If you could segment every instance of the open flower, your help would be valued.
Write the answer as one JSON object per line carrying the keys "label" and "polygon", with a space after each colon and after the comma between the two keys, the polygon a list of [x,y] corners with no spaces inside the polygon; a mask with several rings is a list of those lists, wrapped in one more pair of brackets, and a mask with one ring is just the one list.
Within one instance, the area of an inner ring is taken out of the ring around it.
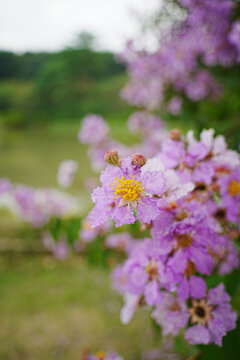
{"label": "open flower", "polygon": [[185,334],[185,338],[192,344],[203,344],[214,343],[221,347],[222,343],[222,337],[229,331],[235,328],[237,316],[235,312],[233,312],[229,303],[230,297],[225,291],[224,286],[222,283],[209,291],[207,299],[205,298],[198,301],[193,299],[192,303],[192,307],[188,310],[191,318],[191,324],[196,324],[188,329]]}
{"label": "open flower", "polygon": [[113,166],[108,166],[105,171],[102,172],[100,179],[102,183],[102,186],[95,189],[92,195],[92,199],[95,204],[95,206],[89,215],[92,228],[102,224],[110,217],[115,221],[117,227],[126,224],[132,224],[138,219],[144,223],[148,223],[157,218],[161,211],[157,206],[157,200],[166,191],[166,180],[162,172],[158,171],[147,171],[143,174],[142,174],[140,165],[132,165],[132,159],[129,157],[122,160],[121,167]]}

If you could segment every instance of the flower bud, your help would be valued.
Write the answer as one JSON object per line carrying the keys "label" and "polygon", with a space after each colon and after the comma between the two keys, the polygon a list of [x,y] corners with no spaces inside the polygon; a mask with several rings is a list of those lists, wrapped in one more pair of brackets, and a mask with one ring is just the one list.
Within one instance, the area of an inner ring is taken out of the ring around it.
{"label": "flower bud", "polygon": [[144,164],[145,166],[145,164],[147,160],[144,155],[143,155],[139,153],[134,153],[136,154],[133,154],[131,158],[132,160],[132,164],[135,165],[139,165],[141,168]]}
{"label": "flower bud", "polygon": [[119,157],[118,152],[115,150],[110,150],[106,152],[104,156],[104,160],[108,163],[112,165],[118,165]]}
{"label": "flower bud", "polygon": [[179,130],[180,129],[173,129],[171,130],[169,135],[172,140],[180,140],[181,134]]}

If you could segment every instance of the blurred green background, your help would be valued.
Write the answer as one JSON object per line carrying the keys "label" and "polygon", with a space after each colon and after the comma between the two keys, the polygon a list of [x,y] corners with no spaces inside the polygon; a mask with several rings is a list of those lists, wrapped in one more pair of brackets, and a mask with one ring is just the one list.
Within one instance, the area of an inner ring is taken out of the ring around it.
{"label": "blurred green background", "polygon": [[[129,326],[121,326],[119,319],[119,311],[123,301],[110,290],[108,275],[109,270],[99,265],[93,266],[80,256],[73,256],[65,262],[58,262],[45,252],[41,243],[39,232],[19,223],[5,214],[1,214],[0,225],[0,298],[1,316],[0,339],[0,359],[6,360],[81,359],[81,350],[87,347],[93,350],[105,349],[116,350],[128,360],[139,360],[142,352],[159,344],[159,339],[144,308],[137,315]],[[94,51],[87,41],[79,43],[75,46],[56,53],[27,53],[19,55],[10,52],[0,51],[0,177],[9,177],[13,182],[42,187],[57,186],[56,174],[59,163],[66,159],[74,159],[79,162],[80,170],[72,188],[73,193],[83,197],[88,197],[84,190],[84,179],[92,174],[85,147],[78,143],[77,138],[81,118],[88,113],[99,113],[108,121],[114,138],[131,143],[131,136],[127,133],[126,120],[134,109],[125,103],[119,96],[119,92],[128,79],[124,66],[116,62],[112,53]],[[184,131],[192,127],[198,132],[201,128],[214,126],[217,133],[224,133],[230,145],[236,149],[239,142],[240,76],[239,69],[221,69],[215,68],[214,72],[223,85],[223,93],[220,99],[191,103],[185,100],[182,114],[177,117],[160,114],[167,121],[170,128],[177,127]],[[236,329],[224,341],[224,348],[219,349],[215,346],[205,347],[200,359],[239,359],[240,355],[235,343],[239,343],[239,334]],[[238,271],[226,278],[227,288],[235,298],[234,306],[240,309],[239,298],[240,288]],[[185,358],[187,349],[181,344],[180,351]],[[193,354],[188,360],[198,358]]]}

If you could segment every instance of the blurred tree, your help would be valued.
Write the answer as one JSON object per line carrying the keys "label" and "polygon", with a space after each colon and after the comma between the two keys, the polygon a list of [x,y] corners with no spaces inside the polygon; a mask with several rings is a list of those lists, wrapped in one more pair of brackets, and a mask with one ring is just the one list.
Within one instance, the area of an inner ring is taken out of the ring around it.
{"label": "blurred tree", "polygon": [[0,79],[6,79],[13,78],[17,77],[19,69],[19,57],[16,55],[10,52],[4,51],[0,51]]}
{"label": "blurred tree", "polygon": [[86,31],[82,31],[84,32],[79,33],[76,38],[74,42],[72,47],[76,49],[95,49],[97,44],[96,43],[96,36]]}

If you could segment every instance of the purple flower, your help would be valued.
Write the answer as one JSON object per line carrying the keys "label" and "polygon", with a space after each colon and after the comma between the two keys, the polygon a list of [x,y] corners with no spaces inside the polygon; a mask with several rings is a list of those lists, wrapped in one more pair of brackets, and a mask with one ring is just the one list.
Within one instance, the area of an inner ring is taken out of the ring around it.
{"label": "purple flower", "polygon": [[78,135],[79,141],[82,143],[93,144],[102,142],[108,133],[109,130],[107,125],[103,118],[101,116],[93,114],[90,114],[85,117],[82,121],[82,126],[80,131]]}
{"label": "purple flower", "polygon": [[226,335],[227,331],[231,331],[235,328],[237,316],[235,312],[233,312],[229,303],[230,299],[229,295],[225,291],[224,286],[221,282],[216,288],[209,290],[208,297],[200,300],[201,301],[193,300],[192,302],[192,306],[189,310],[191,318],[191,323],[196,325],[190,327],[185,333],[185,338],[192,344],[203,344],[214,343],[221,347],[222,343],[222,337]]}
{"label": "purple flower", "polygon": [[127,275],[126,284],[126,292],[140,296],[144,295],[146,303],[151,306],[159,304],[162,300],[162,290],[160,289],[166,288],[169,290],[175,290],[175,285],[172,281],[172,274],[164,266],[164,261],[165,257],[161,251],[161,247],[155,242],[150,239],[145,239],[143,242],[135,246],[128,259],[125,263],[122,269],[123,273]]}
{"label": "purple flower", "polygon": [[152,313],[152,316],[159,325],[161,325],[164,336],[171,334],[173,335],[177,335],[181,329],[186,327],[189,317],[185,303],[174,296],[170,294],[165,293],[161,302]]}
{"label": "purple flower", "polygon": [[[152,172],[148,171],[142,175],[140,165],[133,166],[131,163],[131,158],[125,158],[122,162],[121,167],[108,166],[105,171],[102,172],[100,179],[102,183],[102,186],[95,189],[92,195],[92,199],[95,204],[95,206],[89,215],[92,228],[102,224],[110,217],[115,221],[117,227],[126,224],[132,224],[138,219],[145,223],[149,223],[156,218],[157,218],[161,211],[157,208],[157,198],[153,195],[162,195],[166,188],[166,180],[163,174],[159,171]],[[134,213],[136,210],[136,216]]]}

